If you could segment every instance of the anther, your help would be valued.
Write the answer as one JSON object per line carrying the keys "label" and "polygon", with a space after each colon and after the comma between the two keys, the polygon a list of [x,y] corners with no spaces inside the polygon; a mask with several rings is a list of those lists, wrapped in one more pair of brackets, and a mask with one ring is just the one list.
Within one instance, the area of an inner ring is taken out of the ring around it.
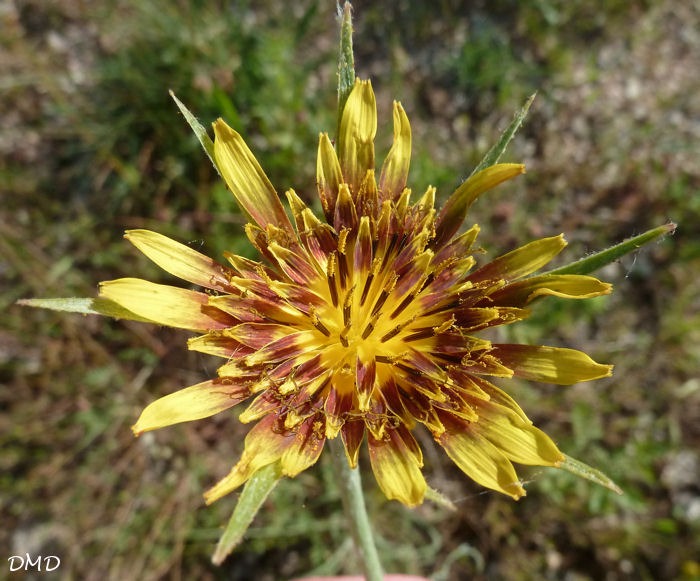
{"label": "anther", "polygon": [[457,365],[461,365],[462,361],[462,357],[438,352],[434,352],[430,354],[433,358],[437,358]]}
{"label": "anther", "polygon": [[317,329],[326,336],[330,338],[330,332],[320,320],[313,305],[310,309],[309,315],[311,315],[312,323],[316,329]]}
{"label": "anther", "polygon": [[344,324],[346,328],[350,326],[351,320],[352,302],[355,286],[353,286],[348,292],[345,297],[343,309],[343,314]]}
{"label": "anther", "polygon": [[346,245],[348,237],[350,230],[349,228],[342,228],[338,236],[338,252],[344,255],[346,250]]}
{"label": "anther", "polygon": [[[375,361],[379,363],[384,363],[394,365],[398,362],[404,359],[408,354],[408,352],[404,352],[397,355],[389,356],[375,355]],[[400,385],[397,384],[397,388],[398,386],[400,390]]]}
{"label": "anther", "polygon": [[400,333],[403,329],[414,321],[416,317],[415,316],[410,319],[399,325],[398,325],[393,329],[384,335],[380,340],[382,342],[386,342]]}
{"label": "anther", "polygon": [[316,321],[314,325],[317,329],[325,335],[325,336],[330,337],[330,332],[320,321]]}
{"label": "anther", "polygon": [[373,331],[375,327],[376,322],[379,317],[378,313],[377,315],[373,316],[370,321],[369,323],[364,330],[362,334],[362,340],[367,339],[367,338]]}
{"label": "anther", "polygon": [[339,300],[335,274],[337,261],[337,253],[334,251],[330,256],[328,261],[327,270],[327,280],[330,293],[334,308],[337,307],[339,303]]}
{"label": "anther", "polygon": [[378,299],[374,306],[372,311],[372,315],[376,314],[381,308],[383,306],[389,295],[389,294],[386,290],[382,290]]}
{"label": "anther", "polygon": [[403,338],[403,342],[410,342],[426,338],[435,335],[434,329],[430,328],[425,328]]}
{"label": "anther", "polygon": [[255,266],[255,270],[258,275],[269,285],[272,283],[272,280],[268,274],[263,267],[263,266],[259,264]]}
{"label": "anther", "polygon": [[388,297],[394,288],[398,278],[395,273],[391,273],[391,276],[389,280],[385,285],[372,310],[371,316],[373,316],[379,311],[386,301]]}
{"label": "anther", "polygon": [[434,281],[435,277],[435,273],[433,272],[431,273],[430,273],[421,286],[418,292],[420,293],[421,292],[426,288]]}
{"label": "anther", "polygon": [[370,273],[367,278],[363,289],[360,301],[360,306],[363,306],[366,300],[369,290],[374,278],[374,274]]}
{"label": "anther", "polygon": [[393,319],[397,317],[413,300],[415,298],[415,294],[410,294],[406,296],[406,297],[392,313],[391,312],[390,318]]}
{"label": "anther", "polygon": [[392,253],[395,248],[398,241],[398,234],[394,233],[391,237],[389,244],[384,253],[382,265],[382,269],[385,267]]}
{"label": "anther", "polygon": [[433,333],[437,335],[438,334],[443,333],[450,329],[455,323],[455,318],[453,314],[450,319],[447,320],[440,325],[432,328]]}
{"label": "anther", "polygon": [[395,363],[396,367],[402,370],[411,375],[420,377],[423,374],[418,370],[401,363]]}
{"label": "anther", "polygon": [[436,307],[433,309],[424,313],[425,317],[442,312],[446,310],[450,310],[458,307],[462,304],[462,300],[457,300],[441,306]]}
{"label": "anther", "polygon": [[384,335],[380,340],[382,342],[386,342],[395,336],[400,332],[401,328],[402,327],[398,326],[391,331]]}
{"label": "anther", "polygon": [[337,254],[338,265],[338,269],[340,281],[340,285],[343,290],[346,286],[346,284],[348,277],[348,269],[346,257],[344,254]]}

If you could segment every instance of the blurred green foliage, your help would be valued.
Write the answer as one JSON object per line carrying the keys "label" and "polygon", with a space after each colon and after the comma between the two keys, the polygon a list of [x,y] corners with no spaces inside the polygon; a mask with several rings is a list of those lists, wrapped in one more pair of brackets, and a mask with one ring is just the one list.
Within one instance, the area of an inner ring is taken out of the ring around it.
{"label": "blurred green foliage", "polygon": [[[224,249],[250,254],[239,212],[168,95],[171,88],[206,126],[220,115],[242,133],[280,193],[290,186],[311,203],[315,195],[315,159],[318,131],[333,131],[335,110],[336,6],[325,2],[112,0],[98,3],[22,1],[2,13],[0,156],[0,236],[3,324],[0,334],[0,480],[2,484],[0,545],[16,553],[52,550],[61,555],[63,578],[176,579],[286,579],[308,573],[329,574],[357,571],[328,462],[279,485],[251,529],[246,543],[218,570],[207,559],[236,501],[231,497],[204,508],[200,494],[236,462],[246,430],[231,413],[133,439],[128,427],[148,401],[213,374],[213,361],[185,350],[186,333],[137,324],[21,309],[11,303],[26,296],[93,295],[96,281],[128,275],[173,282],[120,240],[125,228],[149,227],[182,240],[217,258]],[[614,378],[567,388],[518,382],[502,383],[563,450],[607,472],[626,492],[621,497],[555,470],[522,470],[529,495],[516,504],[467,481],[419,431],[429,481],[459,505],[455,514],[427,504],[412,512],[382,498],[363,464],[369,500],[387,570],[428,575],[435,579],[698,579],[700,477],[699,288],[700,242],[692,233],[700,218],[699,176],[694,158],[697,94],[690,56],[698,47],[698,14],[689,3],[655,0],[598,4],[587,2],[362,2],[355,3],[357,73],[372,78],[380,111],[378,163],[389,148],[391,98],[401,98],[415,131],[411,181],[417,194],[432,182],[443,199],[472,169],[529,94],[540,91],[528,121],[511,146],[509,159],[527,161],[529,174],[475,205],[473,219],[482,225],[481,243],[491,256],[536,237],[564,231],[571,243],[568,261],[671,219],[679,222],[678,234],[600,273],[617,286],[613,296],[572,304],[549,299],[537,305],[529,322],[504,329],[497,339],[575,347],[617,367]]]}

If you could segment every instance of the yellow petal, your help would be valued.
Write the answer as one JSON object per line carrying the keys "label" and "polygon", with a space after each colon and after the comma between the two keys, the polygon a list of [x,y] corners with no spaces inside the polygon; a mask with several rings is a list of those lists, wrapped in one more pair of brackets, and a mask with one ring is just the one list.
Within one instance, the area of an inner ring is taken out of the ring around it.
{"label": "yellow petal", "polygon": [[146,256],[167,272],[177,277],[197,285],[212,289],[230,292],[229,278],[227,276],[228,269],[211,259],[187,246],[158,233],[146,230],[130,230],[125,233],[124,237],[137,247]]}
{"label": "yellow petal", "polygon": [[315,417],[311,417],[304,422],[299,428],[292,444],[284,453],[281,459],[282,471],[285,476],[294,477],[314,464],[318,459],[324,446],[325,440],[323,423]]}
{"label": "yellow petal", "polygon": [[448,244],[443,246],[436,254],[433,263],[437,265],[441,264],[442,262],[451,258],[461,258],[471,251],[474,243],[480,231],[480,227],[475,223],[470,229],[457,237]]}
{"label": "yellow petal", "polygon": [[365,425],[364,420],[347,420],[342,427],[341,431],[341,435],[349,465],[353,469],[357,468],[360,446],[364,438],[365,430]]}
{"label": "yellow petal", "polygon": [[241,343],[256,350],[261,348],[270,343],[288,335],[294,330],[287,325],[283,325],[270,323],[243,323],[224,331],[225,336],[235,339]]}
{"label": "yellow petal", "polygon": [[374,216],[375,211],[379,206],[379,193],[374,170],[368,170],[361,182],[357,196],[355,198],[356,207],[361,215],[369,215]]}
{"label": "yellow petal", "polygon": [[[471,387],[487,394],[491,402],[498,404],[517,414],[518,417],[524,422],[530,424],[532,423],[517,403],[506,393],[483,378],[469,374],[468,378],[474,385]],[[469,385],[464,387],[470,387]]]}
{"label": "yellow petal", "polygon": [[582,275],[548,275],[544,274],[512,283],[494,293],[490,297],[494,303],[499,305],[518,306],[525,305],[540,296],[554,296],[572,299],[585,299],[610,294],[612,285],[600,281],[593,277]]}
{"label": "yellow petal", "polygon": [[302,232],[304,229],[303,211],[308,210],[308,208],[301,198],[298,196],[294,190],[291,188],[285,192],[295,223],[298,232]]}
{"label": "yellow petal", "polygon": [[231,360],[236,360],[253,352],[253,349],[250,349],[234,339],[226,335],[226,330],[221,331],[216,331],[188,339],[187,343],[188,349],[221,357]]}
{"label": "yellow petal", "polygon": [[377,116],[375,96],[370,81],[362,81],[358,79],[345,104],[341,120],[338,141],[339,160],[345,182],[349,184],[353,194],[357,193],[361,182],[368,170],[373,170],[375,162],[374,155],[374,139],[377,127]]}
{"label": "yellow petal", "polygon": [[296,284],[307,286],[319,276],[309,258],[307,253],[299,254],[291,250],[287,247],[281,245],[276,242],[273,242],[268,245],[268,250],[274,258],[282,271]]}
{"label": "yellow petal", "polygon": [[516,500],[525,495],[525,491],[522,487],[515,471],[509,459],[498,449],[486,439],[470,431],[468,427],[462,425],[458,429],[455,425],[437,438],[438,443],[442,445],[448,455],[462,471],[479,484],[510,496]]}
{"label": "yellow petal", "polygon": [[273,414],[266,417],[253,427],[246,437],[244,451],[240,460],[226,476],[204,494],[206,504],[210,504],[229,493],[244,483],[259,469],[280,459],[293,440],[290,436],[277,433],[272,429],[277,417]]}
{"label": "yellow petal", "polygon": [[160,398],[147,406],[143,411],[132,430],[136,436],[144,432],[179,423],[206,418],[225,410],[237,404],[248,396],[248,388],[241,385],[235,385],[219,379],[214,379],[191,386]]}
{"label": "yellow petal", "polygon": [[478,374],[495,376],[496,377],[504,377],[508,378],[513,377],[514,371],[505,365],[490,353],[488,353],[474,358],[469,354],[462,359],[462,366],[471,373]]}
{"label": "yellow petal", "polygon": [[352,230],[358,225],[358,214],[348,184],[341,184],[336,202],[334,218],[333,219],[333,226],[338,233],[344,228]]}
{"label": "yellow petal", "polygon": [[527,465],[556,466],[565,459],[552,440],[545,433],[528,423],[521,420],[517,415],[505,408],[496,404],[486,404],[479,410],[480,418],[476,427],[479,432],[498,448],[512,461]]}
{"label": "yellow petal", "polygon": [[411,130],[408,118],[403,108],[399,102],[393,101],[393,119],[394,125],[393,144],[383,165],[380,176],[380,187],[382,199],[395,200],[405,188],[410,164],[411,152]]}
{"label": "yellow petal", "polygon": [[433,247],[439,247],[448,242],[459,229],[467,214],[469,207],[480,195],[505,181],[525,172],[525,166],[521,164],[497,164],[486,168],[467,179],[449,198],[438,216],[436,227],[436,236],[432,243]]}
{"label": "yellow petal", "polygon": [[515,280],[531,273],[540,268],[552,260],[567,244],[562,234],[555,237],[546,238],[534,241],[511,252],[497,258],[480,268],[467,278],[473,283],[485,280],[495,280],[502,279],[508,281]]}
{"label": "yellow petal", "polygon": [[269,343],[246,358],[246,362],[249,366],[262,365],[288,360],[293,357],[297,357],[299,362],[310,359],[316,356],[317,352],[313,348],[318,346],[318,332],[315,330],[305,330],[289,333],[276,340]]}
{"label": "yellow petal", "polygon": [[100,296],[113,301],[133,312],[156,323],[172,327],[201,331],[226,328],[236,323],[230,316],[215,308],[208,306],[209,298],[206,294],[133,278],[124,278],[100,283]]}
{"label": "yellow petal", "polygon": [[[420,461],[394,428],[387,432],[389,440],[376,440],[372,435],[368,435],[371,466],[378,484],[387,498],[397,500],[408,506],[415,506],[422,503],[427,487],[425,480],[420,469],[421,465]],[[406,430],[407,436],[412,439],[410,433]]]}
{"label": "yellow petal", "polygon": [[317,162],[317,185],[323,210],[327,220],[331,223],[335,210],[335,206],[339,185],[344,182],[339,161],[336,153],[327,134],[323,133],[319,135],[319,144]]}
{"label": "yellow petal", "polygon": [[[272,397],[268,391],[262,391],[239,416],[238,419],[241,423],[249,423],[260,419],[274,411],[278,410],[280,407],[280,403]],[[257,392],[257,388],[254,388],[250,391]]]}
{"label": "yellow petal", "polygon": [[214,152],[217,164],[227,185],[242,208],[258,225],[264,229],[270,224],[293,233],[292,227],[275,190],[254,156],[240,135],[226,124],[222,119],[218,119],[214,124],[215,139],[214,144]]}
{"label": "yellow petal", "polygon": [[433,210],[435,203],[436,192],[436,188],[432,186],[428,186],[426,191],[416,203],[415,206],[421,210],[422,212],[426,214]]}
{"label": "yellow petal", "polygon": [[613,366],[596,363],[585,353],[572,349],[512,344],[494,344],[491,354],[500,360],[504,365],[513,370],[515,376],[530,380],[566,385],[611,376]]}

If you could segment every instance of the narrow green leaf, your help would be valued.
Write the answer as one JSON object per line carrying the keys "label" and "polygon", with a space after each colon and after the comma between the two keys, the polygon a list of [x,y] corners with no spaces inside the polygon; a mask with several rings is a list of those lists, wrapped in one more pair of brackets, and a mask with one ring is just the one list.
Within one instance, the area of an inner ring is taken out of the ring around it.
{"label": "narrow green leaf", "polygon": [[338,66],[338,122],[337,126],[339,131],[343,110],[348,97],[354,86],[355,78],[353,47],[352,33],[353,35],[351,8],[351,3],[346,1],[340,15],[341,20],[340,39],[340,46]]}
{"label": "narrow green leaf", "polygon": [[591,273],[613,262],[623,256],[638,249],[642,246],[666,234],[672,234],[676,228],[676,223],[669,223],[647,231],[640,235],[624,241],[606,250],[590,255],[572,263],[550,271],[543,273],[548,275],[571,274],[578,274],[582,275]]}
{"label": "narrow green leaf", "polygon": [[220,174],[214,155],[214,145],[205,128],[181,101],[177,98],[172,90],[168,92],[173,99],[198,139],[203,148],[217,171]]}
{"label": "narrow green leaf", "polygon": [[530,107],[537,94],[532,94],[521,109],[515,115],[513,120],[502,134],[498,142],[489,150],[481,161],[472,172],[470,176],[475,174],[484,169],[497,163],[522,123],[526,116]]}
{"label": "narrow green leaf", "polygon": [[600,471],[587,465],[584,463],[567,455],[564,455],[566,459],[558,468],[566,470],[575,475],[593,482],[609,489],[618,494],[623,494],[623,492],[610,478]]}
{"label": "narrow green leaf", "polygon": [[212,560],[215,565],[220,565],[225,559],[241,541],[250,524],[265,500],[282,476],[280,462],[275,462],[258,470],[247,482],[241,494],[237,504],[224,532],[217,544]]}
{"label": "narrow green leaf", "polygon": [[152,323],[152,321],[142,317],[124,308],[118,304],[110,300],[103,298],[80,298],[73,297],[69,298],[27,299],[21,299],[16,302],[17,305],[48,309],[58,311],[107,316],[119,319],[133,320]]}
{"label": "narrow green leaf", "polygon": [[428,486],[425,494],[425,498],[439,505],[444,508],[453,512],[457,510],[457,508],[452,501],[448,498],[442,493],[432,487]]}

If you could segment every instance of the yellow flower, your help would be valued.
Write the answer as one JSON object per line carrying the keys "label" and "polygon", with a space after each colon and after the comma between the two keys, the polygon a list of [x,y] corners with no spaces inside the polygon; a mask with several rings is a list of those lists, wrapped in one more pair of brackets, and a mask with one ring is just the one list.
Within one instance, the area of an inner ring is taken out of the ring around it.
{"label": "yellow flower", "polygon": [[434,209],[435,189],[431,188],[412,205],[406,184],[411,154],[411,129],[402,106],[394,102],[394,142],[376,181],[373,142],[377,127],[375,97],[369,81],[357,81],[347,101],[340,124],[337,153],[326,134],[319,136],[317,183],[324,216],[316,216],[292,190],[286,193],[295,224],[291,223],[273,187],[241,136],[220,119],[214,125],[216,162],[230,190],[252,220],[245,232],[264,260],[260,263],[226,253],[230,266],[221,265],[186,246],[149,230],[130,230],[125,237],[167,272],[209,290],[200,292],[130,278],[103,282],[100,295],[158,324],[188,329],[202,333],[189,341],[188,348],[225,358],[217,378],[180,390],[148,405],[133,428],[136,433],[210,416],[252,397],[252,402],[240,416],[241,422],[257,422],[246,437],[243,456],[230,473],[204,495],[210,503],[242,485],[259,469],[276,461],[290,478],[316,463],[327,439],[341,436],[350,466],[356,466],[360,447],[366,435],[373,473],[386,496],[411,506],[421,503],[426,492],[421,451],[411,431],[422,423],[455,463],[476,482],[517,499],[525,494],[511,462],[554,467],[565,459],[551,439],[531,422],[512,398],[485,378],[513,376],[558,384],[570,384],[611,375],[611,366],[598,364],[583,353],[569,349],[493,343],[477,336],[480,330],[528,318],[527,304],[537,297],[589,298],[609,293],[611,286],[591,277],[576,275],[529,275],[549,262],[566,246],[562,235],[535,241],[477,268],[472,249],[479,226],[457,235],[471,203],[485,191],[524,172],[521,164],[496,164],[476,174],[458,188],[439,213]]}

